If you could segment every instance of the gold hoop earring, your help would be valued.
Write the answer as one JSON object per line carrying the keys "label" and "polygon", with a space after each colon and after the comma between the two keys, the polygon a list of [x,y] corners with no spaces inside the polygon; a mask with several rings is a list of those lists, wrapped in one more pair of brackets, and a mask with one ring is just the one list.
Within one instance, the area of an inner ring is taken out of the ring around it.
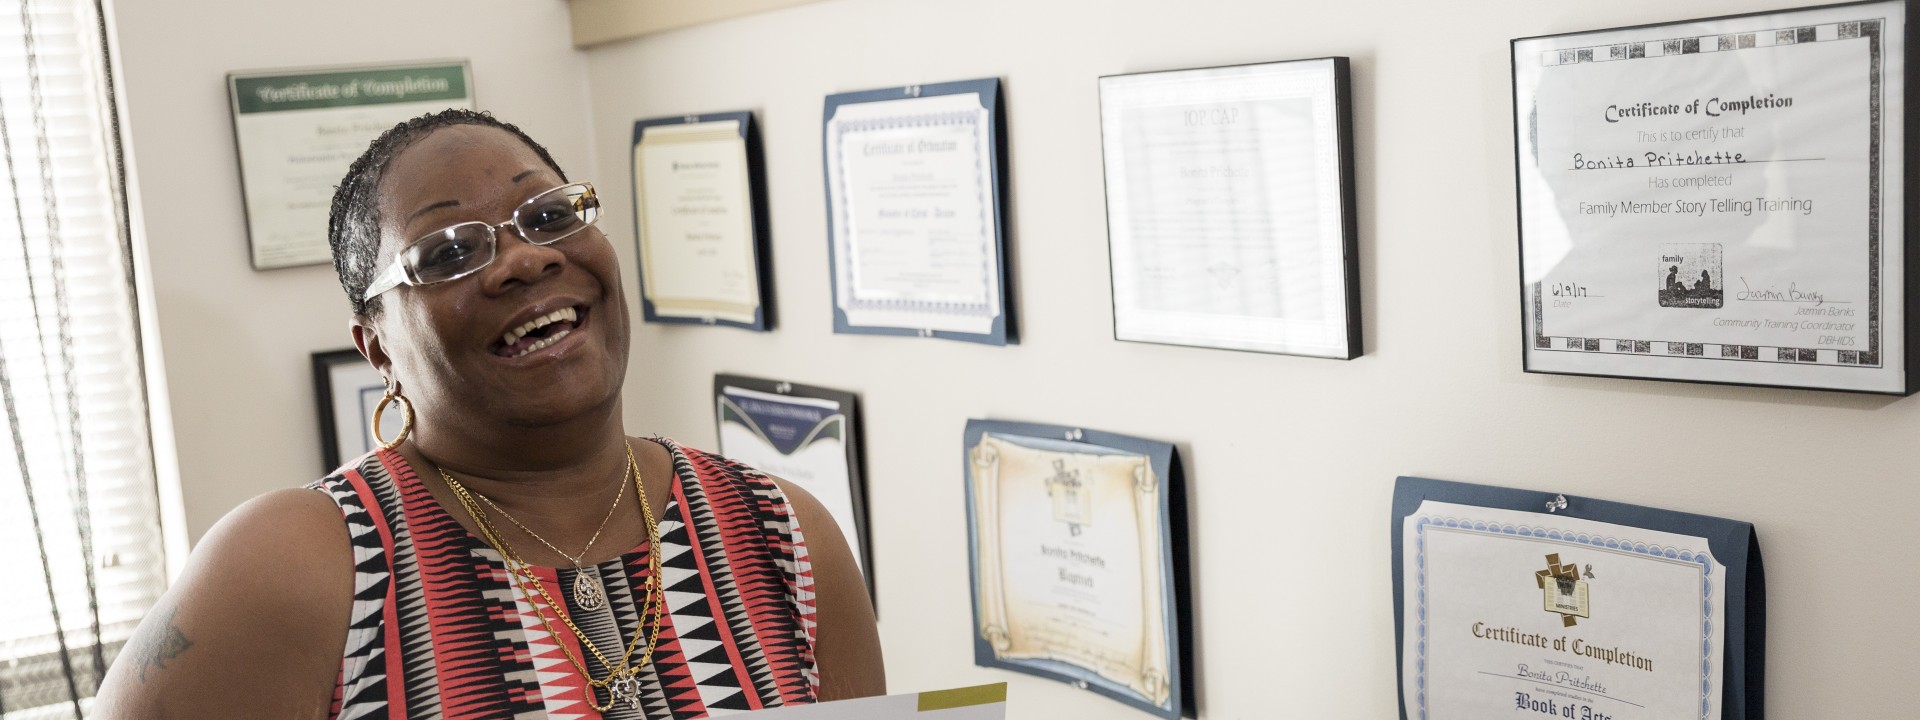
{"label": "gold hoop earring", "polygon": [[[414,423],[414,411],[409,400],[396,389],[397,383],[388,383],[382,398],[375,410],[371,419],[373,440],[385,450],[394,450],[408,438]],[[403,418],[403,425],[398,435],[391,441],[382,439],[381,418],[386,407],[395,402],[399,403],[404,411]]]}

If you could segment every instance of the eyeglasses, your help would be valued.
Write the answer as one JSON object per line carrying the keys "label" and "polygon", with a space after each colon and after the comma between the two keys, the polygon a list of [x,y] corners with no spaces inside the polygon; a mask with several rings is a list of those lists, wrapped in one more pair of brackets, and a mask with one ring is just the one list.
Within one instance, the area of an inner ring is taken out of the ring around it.
{"label": "eyeglasses", "polygon": [[362,299],[369,300],[402,284],[423,285],[449,281],[470,275],[489,265],[497,257],[497,232],[511,226],[525,242],[534,245],[548,245],[571,236],[593,224],[599,216],[600,204],[592,184],[583,182],[565,185],[539,193],[518,206],[509,220],[497,224],[475,221],[456,224],[412,241],[372,281]]}

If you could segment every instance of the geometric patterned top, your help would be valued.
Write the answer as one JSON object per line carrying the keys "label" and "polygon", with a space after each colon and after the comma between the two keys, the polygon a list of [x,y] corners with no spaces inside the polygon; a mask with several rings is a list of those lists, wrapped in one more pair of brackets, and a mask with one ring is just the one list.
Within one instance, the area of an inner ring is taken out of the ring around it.
{"label": "geometric patterned top", "polygon": [[[620,702],[602,715],[584,702],[588,687],[557,644],[564,643],[600,678],[607,672],[558,621],[549,635],[523,594],[512,587],[500,555],[460,525],[436,502],[401,455],[379,449],[307,487],[327,493],[342,510],[356,558],[354,607],[330,716],[344,720],[568,720],[687,719],[815,701],[819,683],[814,657],[816,619],[812,572],[804,540],[785,495],[763,474],[723,458],[655,438],[672,453],[676,480],[658,519],[666,610],[653,660],[636,676],[643,687],[639,709]],[[638,630],[649,566],[647,540],[619,558],[578,571],[597,574],[609,600],[594,611],[580,609],[567,597],[571,617],[597,646],[623,648]],[[535,568],[548,587],[572,587],[575,568]],[[611,700],[598,689],[597,705]]]}

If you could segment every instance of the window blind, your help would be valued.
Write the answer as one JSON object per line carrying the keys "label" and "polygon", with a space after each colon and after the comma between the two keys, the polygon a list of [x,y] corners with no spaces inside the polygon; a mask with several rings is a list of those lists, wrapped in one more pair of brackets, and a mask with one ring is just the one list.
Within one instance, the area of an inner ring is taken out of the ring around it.
{"label": "window blind", "polygon": [[0,237],[0,401],[5,427],[0,433],[0,569],[7,590],[0,593],[0,718],[11,720],[80,716],[115,654],[164,588],[164,571],[138,335],[119,172],[121,165],[100,7],[95,0],[0,0]]}

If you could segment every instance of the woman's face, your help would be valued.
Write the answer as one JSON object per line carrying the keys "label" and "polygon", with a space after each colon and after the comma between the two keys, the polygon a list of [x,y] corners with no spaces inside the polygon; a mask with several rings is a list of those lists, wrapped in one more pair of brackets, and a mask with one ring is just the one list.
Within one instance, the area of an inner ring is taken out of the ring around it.
{"label": "woman's face", "polygon": [[[474,275],[420,287],[403,285],[382,295],[382,312],[372,319],[356,319],[365,354],[400,384],[419,412],[423,432],[442,423],[490,422],[543,427],[616,403],[628,359],[629,321],[616,257],[606,236],[592,226],[547,246],[528,245],[513,228],[498,229],[496,259]],[[382,267],[413,240],[461,222],[503,223],[525,201],[564,182],[526,145],[505,131],[484,126],[458,125],[436,130],[392,158],[378,189]],[[508,334],[561,310],[572,310],[578,320],[553,322],[508,345]],[[564,332],[564,336],[537,350],[527,349]]]}

